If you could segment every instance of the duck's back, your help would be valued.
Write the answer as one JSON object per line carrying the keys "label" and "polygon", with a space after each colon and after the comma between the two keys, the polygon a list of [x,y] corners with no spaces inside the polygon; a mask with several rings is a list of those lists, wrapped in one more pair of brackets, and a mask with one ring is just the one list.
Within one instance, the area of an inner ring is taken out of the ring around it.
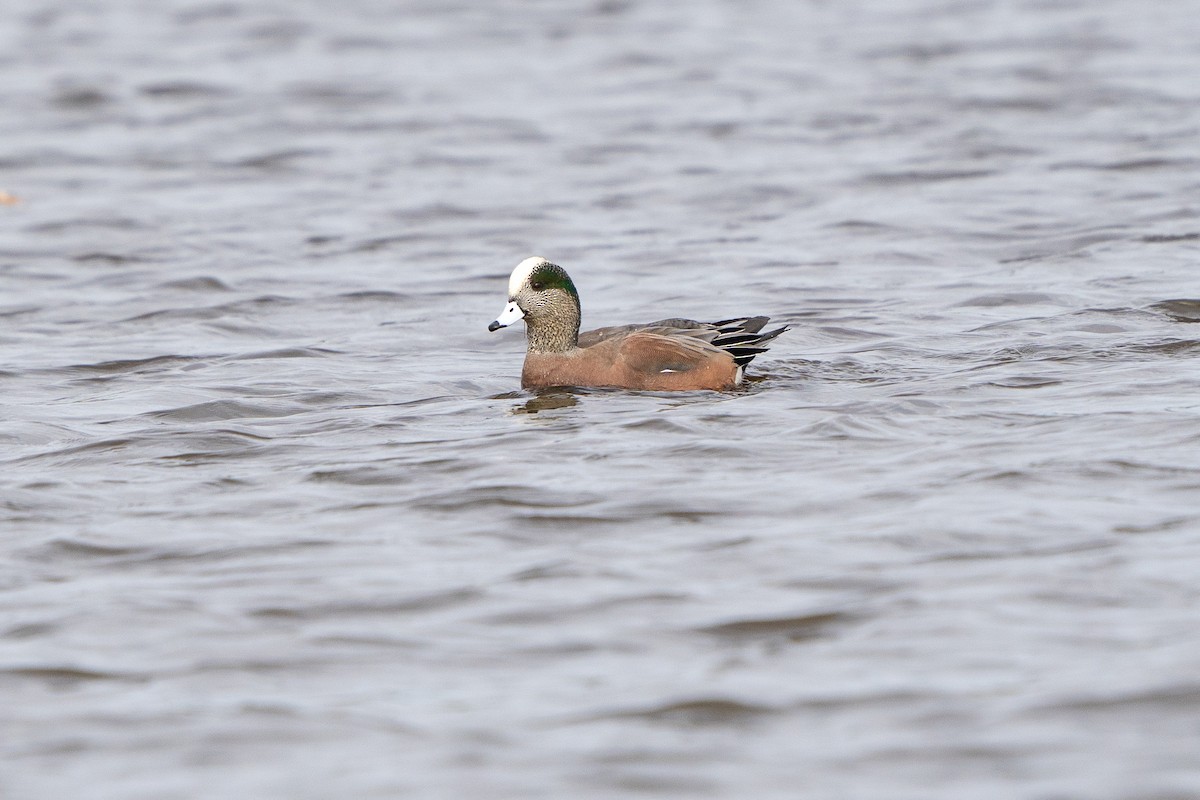
{"label": "duck's back", "polygon": [[745,366],[757,355],[767,350],[769,342],[788,329],[786,325],[765,333],[759,333],[769,320],[765,315],[756,317],[736,318],[714,322],[703,322],[682,318],[671,318],[640,325],[611,326],[581,333],[578,340],[580,348],[588,348],[603,342],[635,333],[647,333],[669,337],[684,337],[705,342],[730,354],[738,366]]}

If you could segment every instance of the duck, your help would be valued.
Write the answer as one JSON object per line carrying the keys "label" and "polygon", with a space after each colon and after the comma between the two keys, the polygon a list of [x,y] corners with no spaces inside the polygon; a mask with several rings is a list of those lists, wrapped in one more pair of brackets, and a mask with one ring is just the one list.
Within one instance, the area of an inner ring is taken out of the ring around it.
{"label": "duck", "polygon": [[684,318],[668,318],[649,323],[607,327],[580,333],[581,309],[578,290],[565,269],[538,255],[523,259],[511,273],[508,285],[508,302],[499,316],[487,326],[491,333],[524,320],[528,346],[520,381],[525,390],[555,387],[599,387],[654,391],[728,391],[743,385],[746,365],[767,349],[770,342],[791,327],[786,325],[764,332],[768,316],[739,317],[706,323]]}

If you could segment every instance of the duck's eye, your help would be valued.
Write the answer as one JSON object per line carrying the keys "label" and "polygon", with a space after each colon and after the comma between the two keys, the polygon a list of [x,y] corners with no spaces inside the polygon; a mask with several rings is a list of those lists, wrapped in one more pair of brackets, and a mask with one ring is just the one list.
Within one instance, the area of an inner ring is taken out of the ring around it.
{"label": "duck's eye", "polygon": [[534,291],[541,291],[545,288],[545,284],[540,281],[533,281],[530,285]]}

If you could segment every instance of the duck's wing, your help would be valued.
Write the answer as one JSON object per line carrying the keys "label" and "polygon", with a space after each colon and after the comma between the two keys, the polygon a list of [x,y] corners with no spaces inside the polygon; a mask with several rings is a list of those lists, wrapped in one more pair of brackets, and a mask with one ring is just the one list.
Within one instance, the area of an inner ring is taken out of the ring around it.
{"label": "duck's wing", "polygon": [[703,330],[708,330],[706,324],[692,320],[680,319],[667,319],[649,323],[606,327],[580,333],[578,341],[579,347],[584,348],[589,347],[604,341],[628,335],[635,332],[651,332],[667,334],[673,331],[694,330],[699,333]]}
{"label": "duck's wing", "polygon": [[786,325],[765,333],[760,333],[770,319],[767,315],[723,320],[711,323],[682,318],[671,318],[645,324],[607,327],[581,333],[579,337],[579,346],[584,349],[604,341],[637,333],[646,333],[664,337],[703,342],[729,353],[740,367],[746,365],[757,355],[768,350],[767,344],[780,334],[789,329]]}
{"label": "duck's wing", "polygon": [[685,373],[708,366],[716,359],[728,363],[722,350],[702,340],[690,337],[670,336],[640,330],[629,334],[620,343],[618,352],[621,360],[634,371],[645,374],[670,372]]}

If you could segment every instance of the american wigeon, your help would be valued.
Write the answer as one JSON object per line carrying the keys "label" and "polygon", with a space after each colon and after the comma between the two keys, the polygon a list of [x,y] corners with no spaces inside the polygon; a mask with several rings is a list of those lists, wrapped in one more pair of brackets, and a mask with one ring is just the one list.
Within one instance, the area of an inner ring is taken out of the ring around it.
{"label": "american wigeon", "polygon": [[673,318],[645,324],[602,328],[580,334],[580,302],[576,288],[565,270],[541,257],[530,257],[519,263],[510,276],[508,291],[509,303],[488,329],[494,331],[524,318],[527,332],[527,351],[522,373],[522,387],[532,388],[556,386],[609,387],[661,391],[684,390],[729,390],[741,384],[745,365],[767,349],[767,343],[789,328],[785,326],[761,334],[768,317],[738,318],[709,323]]}

